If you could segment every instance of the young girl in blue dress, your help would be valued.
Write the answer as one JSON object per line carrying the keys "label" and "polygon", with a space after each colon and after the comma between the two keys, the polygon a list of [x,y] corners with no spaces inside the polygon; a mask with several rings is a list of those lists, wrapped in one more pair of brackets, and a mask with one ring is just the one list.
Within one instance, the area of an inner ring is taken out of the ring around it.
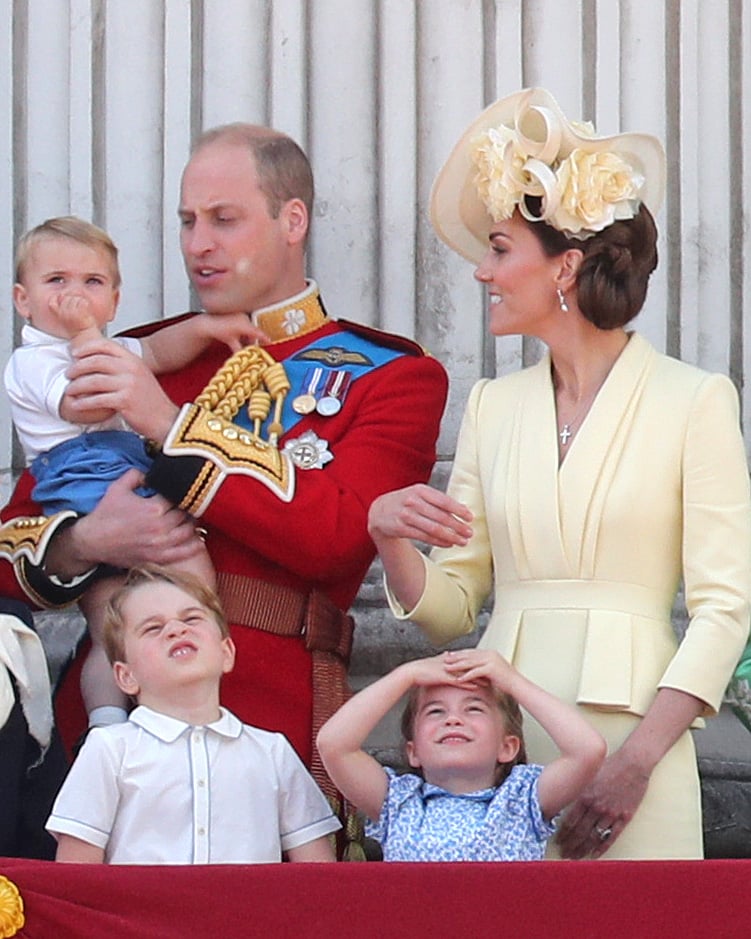
{"label": "young girl in blue dress", "polygon": [[[353,697],[321,728],[317,743],[328,774],[346,798],[370,819],[366,832],[382,844],[384,861],[479,861],[543,859],[546,841],[555,830],[555,818],[593,778],[605,757],[605,740],[571,707],[531,682],[493,650],[459,650],[403,664]],[[398,774],[361,749],[368,734],[406,692],[409,696],[402,723],[406,757],[414,773]],[[544,728],[559,749],[561,755],[545,767],[526,763],[520,705]]]}

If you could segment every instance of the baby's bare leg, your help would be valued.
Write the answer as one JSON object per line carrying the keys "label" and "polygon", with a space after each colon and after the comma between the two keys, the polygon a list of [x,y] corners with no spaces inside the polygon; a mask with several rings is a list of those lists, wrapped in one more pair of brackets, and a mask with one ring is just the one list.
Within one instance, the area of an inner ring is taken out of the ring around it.
{"label": "baby's bare leg", "polygon": [[[103,621],[106,604],[110,597],[123,581],[123,577],[113,576],[97,582],[79,599],[79,605],[86,619],[91,640],[91,648],[82,667],[81,678],[81,691],[85,707],[91,723],[112,723],[126,719],[131,703],[115,683],[112,666],[107,657],[103,644]],[[95,709],[115,709],[94,713]]]}
{"label": "baby's bare leg", "polygon": [[203,583],[213,589],[216,587],[216,576],[215,571],[207,550],[206,551],[205,545],[202,551],[187,561],[183,561],[178,565],[171,566],[171,569],[182,572],[191,574],[196,577]]}

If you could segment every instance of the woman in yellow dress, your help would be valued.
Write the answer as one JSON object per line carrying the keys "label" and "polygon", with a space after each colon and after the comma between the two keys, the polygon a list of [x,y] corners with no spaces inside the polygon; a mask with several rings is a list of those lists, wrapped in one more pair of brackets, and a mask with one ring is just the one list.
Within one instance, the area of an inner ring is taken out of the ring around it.
{"label": "woman in yellow dress", "polygon": [[[702,856],[700,788],[690,728],[714,713],[748,635],[751,586],[751,512],[745,451],[739,428],[737,394],[731,382],[658,353],[644,338],[626,328],[642,307],[650,275],[657,262],[655,221],[664,190],[665,156],[657,138],[637,133],[597,138],[590,126],[569,123],[548,91],[527,89],[492,104],[465,132],[434,182],[430,214],[439,237],[476,265],[475,277],[488,289],[491,333],[536,336],[549,350],[539,363],[514,374],[476,383],[466,408],[447,494],[421,484],[382,496],[370,508],[370,530],[385,567],[390,603],[397,616],[415,621],[439,644],[473,631],[478,611],[492,592],[494,609],[480,645],[497,649],[530,679],[580,708],[609,742],[609,755],[593,784],[564,814],[551,857],[697,858]],[[545,763],[556,756],[550,739],[528,718],[529,760]],[[680,642],[671,627],[671,609],[682,578],[690,624]],[[434,546],[428,559],[413,545],[413,539]]]}

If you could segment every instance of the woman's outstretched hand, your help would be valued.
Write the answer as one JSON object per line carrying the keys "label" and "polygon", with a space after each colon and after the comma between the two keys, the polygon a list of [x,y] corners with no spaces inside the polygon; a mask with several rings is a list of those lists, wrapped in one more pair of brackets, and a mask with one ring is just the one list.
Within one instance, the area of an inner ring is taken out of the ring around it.
{"label": "woman's outstretched hand", "polygon": [[427,484],[416,484],[406,488],[387,493],[375,499],[370,508],[368,523],[369,533],[378,547],[380,541],[392,538],[406,538],[423,542],[432,546],[443,547],[466,544],[472,534],[472,514],[467,507]]}
{"label": "woman's outstretched hand", "polygon": [[368,519],[368,531],[379,553],[390,588],[405,610],[413,609],[423,592],[425,581],[425,570],[422,555],[413,542],[417,541],[436,547],[447,547],[466,544],[472,534],[471,522],[472,515],[468,508],[440,491],[424,484],[416,484],[406,488],[387,493],[375,499],[371,506]]}

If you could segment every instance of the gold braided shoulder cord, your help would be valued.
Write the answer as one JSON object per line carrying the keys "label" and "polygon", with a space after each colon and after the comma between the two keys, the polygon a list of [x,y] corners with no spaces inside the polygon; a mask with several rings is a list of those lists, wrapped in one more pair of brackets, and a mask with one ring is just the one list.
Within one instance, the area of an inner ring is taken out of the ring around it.
{"label": "gold braided shoulder cord", "polygon": [[242,348],[228,359],[196,399],[195,404],[230,422],[244,405],[248,402],[248,412],[253,424],[253,436],[260,437],[261,424],[269,417],[273,403],[273,419],[269,427],[269,442],[275,446],[283,431],[281,417],[284,400],[290,388],[290,384],[283,366],[260,346],[254,345]]}

